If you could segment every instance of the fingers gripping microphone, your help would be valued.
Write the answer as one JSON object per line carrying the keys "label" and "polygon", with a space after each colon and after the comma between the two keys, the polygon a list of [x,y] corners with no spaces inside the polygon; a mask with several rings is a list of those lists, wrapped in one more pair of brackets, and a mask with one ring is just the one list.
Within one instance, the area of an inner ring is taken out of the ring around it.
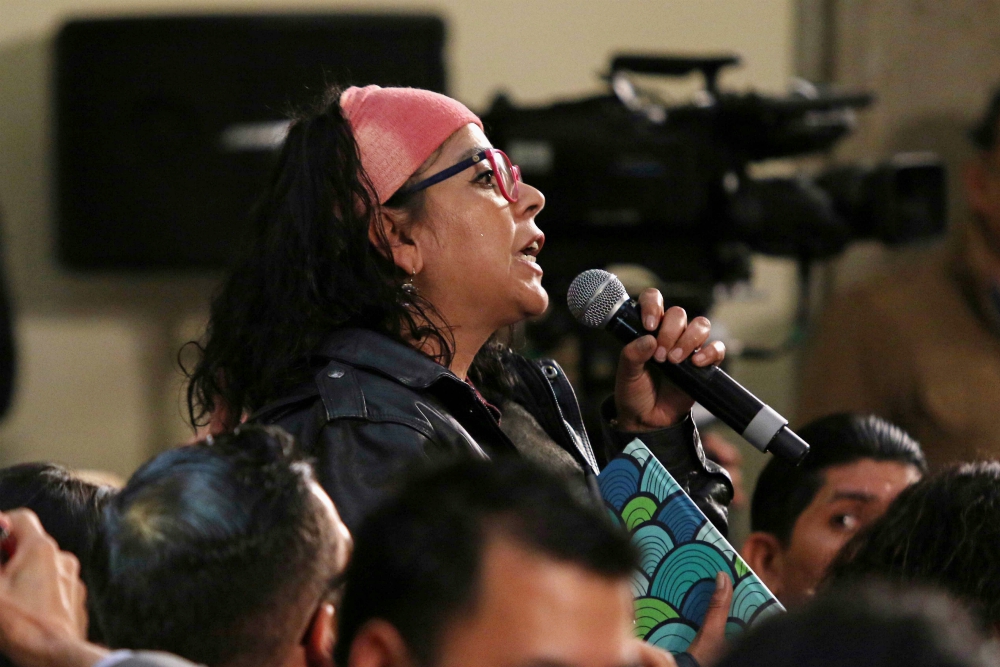
{"label": "fingers gripping microphone", "polygon": [[[787,420],[748,391],[717,366],[696,367],[689,358],[678,364],[668,362],[654,362],[671,381],[718,418],[739,433],[752,445],[763,452],[770,452],[797,464],[809,453],[809,445],[789,428]],[[603,270],[593,269],[579,274],[571,284],[567,296],[569,308],[574,317],[588,327],[608,329],[626,344],[648,333],[642,325],[639,308],[629,297],[623,285],[615,275]]]}

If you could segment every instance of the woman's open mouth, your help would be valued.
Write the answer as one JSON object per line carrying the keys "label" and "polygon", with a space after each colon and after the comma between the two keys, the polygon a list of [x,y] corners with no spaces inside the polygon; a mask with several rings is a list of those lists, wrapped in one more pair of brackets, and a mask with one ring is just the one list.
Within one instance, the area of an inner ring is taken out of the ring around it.
{"label": "woman's open mouth", "polygon": [[545,241],[545,235],[539,232],[531,239],[531,243],[521,249],[517,254],[518,259],[537,265],[537,256],[544,245]]}
{"label": "woman's open mouth", "polygon": [[542,247],[537,240],[520,251],[519,258],[533,263],[537,263],[537,255]]}

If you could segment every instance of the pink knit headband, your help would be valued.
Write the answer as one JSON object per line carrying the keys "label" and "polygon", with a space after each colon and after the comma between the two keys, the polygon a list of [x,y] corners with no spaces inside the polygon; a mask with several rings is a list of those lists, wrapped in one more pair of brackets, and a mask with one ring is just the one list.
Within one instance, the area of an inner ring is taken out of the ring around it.
{"label": "pink knit headband", "polygon": [[387,201],[442,143],[456,131],[471,122],[482,128],[481,120],[460,102],[435,92],[412,88],[387,88],[371,85],[363,88],[351,87],[344,91],[340,98],[340,105],[351,127],[360,151],[362,165],[373,185],[380,203]]}

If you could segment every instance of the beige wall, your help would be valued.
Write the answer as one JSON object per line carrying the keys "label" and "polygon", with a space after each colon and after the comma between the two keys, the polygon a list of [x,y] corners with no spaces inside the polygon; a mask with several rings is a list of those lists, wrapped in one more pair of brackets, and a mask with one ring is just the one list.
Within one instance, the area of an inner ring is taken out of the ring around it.
{"label": "beige wall", "polygon": [[[724,80],[728,85],[783,89],[791,68],[792,30],[791,0],[510,0],[501,3],[458,0],[335,3],[331,2],[240,2],[229,0],[0,0],[0,205],[5,213],[3,243],[17,306],[21,364],[17,401],[13,416],[0,428],[0,464],[33,459],[56,459],[75,466],[101,467],[126,475],[151,453],[186,437],[178,400],[181,383],[173,364],[178,346],[200,328],[213,278],[185,276],[72,275],[56,266],[51,256],[49,50],[53,33],[65,17],[129,13],[261,11],[348,9],[415,9],[441,12],[449,22],[449,62],[452,94],[474,106],[485,106],[494,91],[503,87],[518,101],[539,101],[593,90],[610,54],[621,49],[652,51],[730,51],[742,53],[748,66]],[[779,306],[745,316],[754,336],[781,325],[788,293],[787,266],[768,264],[761,273],[762,284],[771,286]],[[760,382],[780,393],[782,370]]]}

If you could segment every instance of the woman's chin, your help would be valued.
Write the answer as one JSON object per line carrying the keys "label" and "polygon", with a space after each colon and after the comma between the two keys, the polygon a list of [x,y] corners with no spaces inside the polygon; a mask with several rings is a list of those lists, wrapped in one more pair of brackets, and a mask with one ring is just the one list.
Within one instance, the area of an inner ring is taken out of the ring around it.
{"label": "woman's chin", "polygon": [[503,305],[494,303],[493,307],[485,306],[479,311],[483,315],[503,313],[499,321],[494,321],[498,329],[507,326],[513,325],[528,319],[539,316],[545,313],[549,304],[549,296],[539,283],[535,283],[513,295]]}
{"label": "woman's chin", "polygon": [[525,318],[537,317],[545,313],[549,304],[549,298],[547,292],[539,284],[537,288],[523,304],[523,310]]}

